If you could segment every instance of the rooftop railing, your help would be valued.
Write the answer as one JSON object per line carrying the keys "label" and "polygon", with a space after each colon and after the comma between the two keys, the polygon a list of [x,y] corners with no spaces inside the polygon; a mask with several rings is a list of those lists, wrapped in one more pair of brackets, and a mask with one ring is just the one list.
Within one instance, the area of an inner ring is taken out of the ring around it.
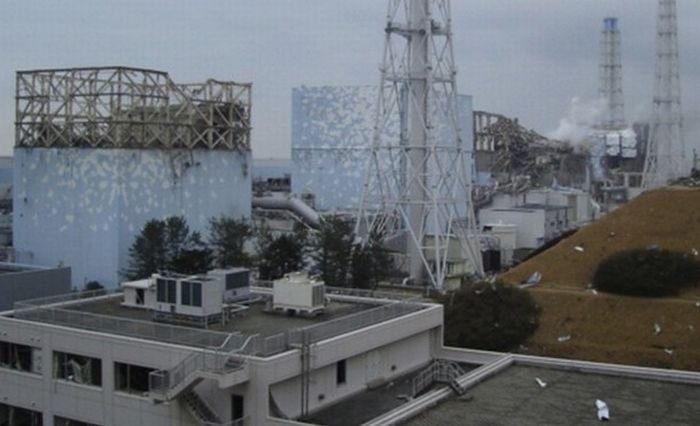
{"label": "rooftop railing", "polygon": [[381,306],[314,325],[290,331],[290,343],[295,344],[314,343],[386,321],[421,310],[425,307],[421,304],[400,302],[396,302],[387,304]]}
{"label": "rooftop railing", "polygon": [[122,296],[116,291],[97,290],[89,292],[77,292],[65,295],[55,296],[18,302],[14,303],[14,316],[19,319],[42,322],[58,325],[73,327],[94,331],[188,346],[207,348],[218,348],[225,344],[229,345],[242,344],[244,340],[236,336],[240,333],[234,334],[166,324],[93,313],[79,310],[80,305],[86,303],[93,303],[101,298],[107,300]]}
{"label": "rooftop railing", "polygon": [[[424,308],[423,304],[404,301],[398,301],[387,303],[359,312],[306,327],[290,330],[273,336],[245,335],[238,332],[228,333],[141,320],[88,312],[80,309],[81,304],[93,303],[101,299],[105,300],[121,297],[121,293],[98,290],[91,292],[79,292],[63,295],[18,302],[14,305],[14,317],[21,319],[79,328],[94,331],[201,348],[213,349],[227,354],[233,353],[252,356],[271,356],[298,345],[314,343],[415,312]],[[371,297],[369,292],[348,289],[343,295]]]}

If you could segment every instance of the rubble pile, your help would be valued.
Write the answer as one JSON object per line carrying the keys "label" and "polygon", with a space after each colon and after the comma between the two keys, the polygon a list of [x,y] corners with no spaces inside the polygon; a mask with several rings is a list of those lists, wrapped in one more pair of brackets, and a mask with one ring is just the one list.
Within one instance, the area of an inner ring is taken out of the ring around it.
{"label": "rubble pile", "polygon": [[588,153],[577,153],[569,143],[549,139],[532,130],[525,128],[516,121],[505,117],[500,117],[497,121],[483,129],[483,137],[493,140],[493,145],[496,155],[493,163],[492,170],[500,185],[499,191],[523,191],[533,186],[550,186],[555,178],[560,184],[563,179],[566,185],[573,183],[572,175],[585,175],[585,158]]}

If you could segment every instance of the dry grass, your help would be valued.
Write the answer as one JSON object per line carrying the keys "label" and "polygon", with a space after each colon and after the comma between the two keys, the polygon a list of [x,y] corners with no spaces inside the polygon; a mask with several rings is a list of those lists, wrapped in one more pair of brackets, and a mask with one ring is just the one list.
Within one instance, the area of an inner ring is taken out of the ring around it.
{"label": "dry grass", "polygon": [[[530,290],[543,309],[539,329],[527,344],[527,352],[532,354],[671,368],[700,370],[700,305],[700,288],[694,288],[685,292],[678,298],[648,299],[592,293],[586,290],[600,261],[611,254],[623,250],[646,247],[654,244],[666,249],[689,252],[693,249],[700,250],[700,190],[673,188],[646,193],[623,207],[558,244],[549,250],[509,271],[503,277],[507,282],[519,283],[537,270],[544,276],[540,285]],[[660,324],[662,331],[656,336],[654,332],[654,323]],[[558,342],[557,337],[571,335],[568,342]],[[584,247],[584,252],[574,251],[575,246]],[[665,349],[673,350],[671,355]]]}

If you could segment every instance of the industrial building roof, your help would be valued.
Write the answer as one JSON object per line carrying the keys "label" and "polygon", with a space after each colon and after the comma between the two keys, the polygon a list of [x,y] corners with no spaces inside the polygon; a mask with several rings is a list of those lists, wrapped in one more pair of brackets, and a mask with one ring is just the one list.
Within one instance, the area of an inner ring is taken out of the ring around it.
{"label": "industrial building roof", "polygon": [[[622,425],[685,425],[696,424],[700,414],[700,386],[687,384],[631,378],[614,375],[591,374],[568,370],[518,365],[513,365],[491,378],[468,390],[465,395],[451,399],[423,413],[405,424],[412,426],[440,425],[444,426],[472,424],[489,425],[592,424],[598,424],[596,400],[604,401],[609,409],[610,421]],[[547,386],[543,387],[537,382],[538,377]]]}
{"label": "industrial building roof", "polygon": [[[293,329],[321,323],[375,307],[377,305],[358,303],[331,302],[325,308],[323,314],[315,316],[292,316],[282,313],[276,313],[266,310],[264,303],[254,303],[242,314],[232,318],[224,324],[218,323],[210,324],[206,330],[212,331],[231,332],[240,332],[244,334],[259,334],[263,336],[270,336]],[[114,317],[145,321],[152,321],[152,310],[121,306],[121,298],[109,298],[107,299],[99,299],[73,306],[68,308],[84,312]]]}
{"label": "industrial building roof", "polygon": [[204,348],[244,349],[251,337],[257,342],[246,349],[248,354],[268,356],[286,350],[303,335],[312,342],[316,342],[409,314],[428,307],[424,303],[390,300],[369,294],[353,294],[353,290],[348,290],[346,294],[339,290],[328,291],[324,310],[310,316],[273,311],[268,291],[262,287],[245,305],[226,305],[231,314],[225,314],[214,323],[199,321],[190,322],[180,318],[166,318],[155,316],[153,310],[123,305],[123,295],[119,292],[110,294],[103,290],[88,292],[79,292],[39,299],[16,302],[13,310],[5,313],[19,319],[130,337]]}
{"label": "industrial building roof", "polygon": [[[316,425],[333,426],[352,426],[365,423],[404,404],[411,399],[413,379],[423,370],[417,370],[377,386],[354,395],[315,413],[303,421]],[[477,365],[459,364],[464,371],[469,371],[475,369]]]}

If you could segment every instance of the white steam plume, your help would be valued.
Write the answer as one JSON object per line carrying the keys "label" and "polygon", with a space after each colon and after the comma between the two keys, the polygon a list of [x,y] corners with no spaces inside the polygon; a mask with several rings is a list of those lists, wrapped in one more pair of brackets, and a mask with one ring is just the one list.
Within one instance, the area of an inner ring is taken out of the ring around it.
{"label": "white steam plume", "polygon": [[593,128],[601,119],[606,110],[606,106],[604,100],[585,101],[575,96],[571,101],[567,115],[560,120],[558,128],[545,136],[551,139],[569,142],[573,144],[581,144],[587,141]]}

